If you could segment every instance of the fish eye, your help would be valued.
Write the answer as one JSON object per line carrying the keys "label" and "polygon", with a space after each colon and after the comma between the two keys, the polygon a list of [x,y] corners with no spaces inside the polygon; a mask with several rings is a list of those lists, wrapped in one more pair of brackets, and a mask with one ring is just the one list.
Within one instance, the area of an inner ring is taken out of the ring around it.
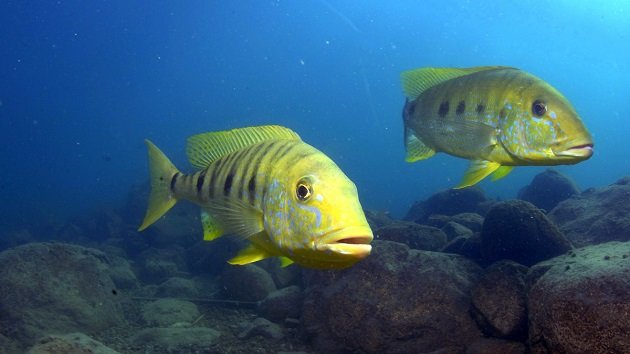
{"label": "fish eye", "polygon": [[544,115],[547,111],[547,106],[544,101],[539,100],[537,100],[533,102],[532,107],[532,112],[535,116],[540,117]]}
{"label": "fish eye", "polygon": [[297,183],[296,190],[296,197],[301,201],[305,201],[309,199],[312,195],[312,188],[311,184],[307,181],[305,180],[301,180]]}

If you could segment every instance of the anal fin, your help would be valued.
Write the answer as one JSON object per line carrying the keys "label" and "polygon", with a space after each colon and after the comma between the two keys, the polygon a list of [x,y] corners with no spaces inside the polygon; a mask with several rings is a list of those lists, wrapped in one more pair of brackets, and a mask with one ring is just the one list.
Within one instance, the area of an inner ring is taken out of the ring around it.
{"label": "anal fin", "polygon": [[248,246],[240,251],[236,256],[227,261],[228,263],[234,265],[243,265],[259,261],[266,258],[275,256],[271,254],[252,243]]}
{"label": "anal fin", "polygon": [[281,267],[284,268],[294,263],[294,261],[287,257],[280,257]]}
{"label": "anal fin", "polygon": [[512,171],[513,167],[514,166],[502,166],[500,167],[492,173],[492,181],[495,181],[500,179],[506,176]]}
{"label": "anal fin", "polygon": [[473,160],[470,166],[467,170],[461,182],[454,188],[459,189],[471,186],[477,183],[501,167],[499,163],[491,161],[483,160]]}

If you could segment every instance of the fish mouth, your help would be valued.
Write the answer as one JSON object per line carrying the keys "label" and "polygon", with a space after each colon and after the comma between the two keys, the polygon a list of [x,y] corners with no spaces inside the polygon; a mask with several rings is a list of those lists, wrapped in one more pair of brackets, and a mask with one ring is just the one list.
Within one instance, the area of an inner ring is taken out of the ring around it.
{"label": "fish mouth", "polygon": [[373,236],[369,227],[354,227],[338,230],[334,230],[323,235],[322,242],[316,246],[318,251],[327,251],[360,259],[369,255],[371,251],[372,247],[369,243],[373,240]]}
{"label": "fish mouth", "polygon": [[593,150],[594,146],[592,143],[587,143],[585,144],[577,145],[565,150],[558,152],[554,152],[555,156],[566,157],[590,158],[593,154]]}

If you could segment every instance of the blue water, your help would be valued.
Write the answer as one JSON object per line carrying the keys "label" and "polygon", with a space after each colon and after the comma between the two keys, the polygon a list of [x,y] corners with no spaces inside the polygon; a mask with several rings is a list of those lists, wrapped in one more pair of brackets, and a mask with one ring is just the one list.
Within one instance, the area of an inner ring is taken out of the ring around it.
{"label": "blue water", "polygon": [[[595,138],[595,155],[587,162],[558,168],[584,188],[605,185],[630,172],[627,137],[630,130],[628,91],[630,84],[630,3],[623,1],[531,1],[507,2],[485,1],[249,1],[56,1],[4,1],[0,6],[0,164],[1,223],[26,224],[122,203],[131,186],[147,182],[148,171],[143,138],[151,138],[182,170],[189,168],[184,154],[185,138],[195,133],[261,124],[283,124],[297,131],[306,141],[330,155],[357,184],[364,207],[403,215],[412,202],[458,183],[468,162],[444,154],[412,165],[404,162],[401,112],[404,99],[398,77],[403,70],[426,66],[508,65],[518,67],[539,76],[559,89],[575,106]],[[485,181],[480,184],[490,195],[510,198],[544,168],[522,167],[497,183]]]}

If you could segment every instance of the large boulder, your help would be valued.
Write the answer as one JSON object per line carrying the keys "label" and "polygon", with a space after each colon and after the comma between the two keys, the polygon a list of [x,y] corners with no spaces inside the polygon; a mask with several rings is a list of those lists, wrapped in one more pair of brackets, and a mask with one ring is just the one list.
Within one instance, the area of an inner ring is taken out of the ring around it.
{"label": "large boulder", "polygon": [[484,263],[481,254],[481,239],[479,233],[475,233],[471,235],[467,235],[459,236],[452,240],[442,248],[441,252],[458,254],[468,258],[475,261],[480,264]]}
{"label": "large boulder", "polygon": [[287,318],[299,318],[301,311],[301,306],[303,298],[302,290],[297,286],[294,285],[280,289],[271,293],[258,304],[258,312],[265,318],[274,321],[281,321]]}
{"label": "large boulder", "polygon": [[96,332],[121,324],[123,316],[115,287],[107,272],[109,262],[104,253],[96,250],[73,245],[57,243],[32,243],[8,250],[0,254],[0,319],[0,333],[26,344],[33,344],[36,339],[51,331],[58,333],[79,331]]}
{"label": "large boulder", "polygon": [[525,279],[528,268],[520,264],[509,261],[500,261],[487,268],[480,282],[473,288],[472,295],[473,312],[478,323],[486,335],[494,337],[524,341],[527,337],[527,305]]}
{"label": "large boulder", "polygon": [[481,333],[469,313],[471,288],[478,280],[482,271],[475,263],[457,255],[415,250],[394,241],[373,241],[374,250],[371,256],[351,268],[340,271],[305,271],[307,286],[301,323],[305,332],[314,343],[317,350],[323,352],[409,353],[429,352],[447,348],[461,351],[480,337]]}
{"label": "large boulder", "polygon": [[531,203],[519,200],[510,200],[496,203],[489,211],[484,222],[481,235],[481,248],[482,256],[488,264],[504,259],[508,259],[529,266],[564,253],[571,249],[571,245],[564,236],[553,223],[549,221],[543,213]]}
{"label": "large boulder", "polygon": [[183,278],[179,277],[172,277],[167,280],[159,285],[156,290],[155,296],[160,297],[185,298],[191,299],[200,297],[199,289],[193,280]]}
{"label": "large boulder", "polygon": [[447,235],[441,230],[431,226],[422,225],[412,222],[400,221],[396,221],[380,228],[375,231],[375,237],[381,240],[386,240],[404,243],[410,247],[416,249],[431,251],[436,251],[443,247],[447,241]]}
{"label": "large boulder", "polygon": [[233,266],[225,269],[221,277],[224,286],[228,296],[233,300],[249,302],[254,302],[262,300],[277,289],[272,277],[266,270],[254,264],[250,264],[242,266]]}
{"label": "large boulder", "polygon": [[439,192],[433,195],[426,200],[414,203],[404,218],[404,220],[420,223],[425,223],[431,215],[445,215],[450,216],[462,213],[473,212],[478,212],[479,206],[488,200],[483,191],[478,187],[472,187],[463,189],[451,189]]}
{"label": "large boulder", "polygon": [[191,324],[199,317],[200,313],[196,305],[191,302],[177,299],[165,298],[166,299],[161,299],[145,304],[142,310],[142,317],[146,324],[150,326],[165,327],[169,327],[178,324]]}
{"label": "large boulder", "polygon": [[518,198],[529,202],[538,207],[546,211],[550,211],[559,203],[579,193],[578,187],[567,177],[553,169],[548,169],[543,172],[535,176],[531,183],[520,190],[518,194]]}
{"label": "large boulder", "polygon": [[528,295],[529,323],[529,336],[532,353],[630,353],[630,242],[612,242],[578,249],[567,254],[539,264],[531,268],[528,274],[528,282],[531,286]]}
{"label": "large boulder", "polygon": [[[68,333],[70,334],[58,335],[48,335],[43,337],[38,340],[37,344],[30,348],[25,354],[58,354],[62,353],[83,354],[120,354],[119,352],[112,349],[82,333]],[[4,348],[0,348],[0,351]]]}
{"label": "large boulder", "polygon": [[549,218],[558,225],[560,229],[576,247],[612,241],[630,241],[630,177],[626,177],[609,186],[599,189],[590,189],[580,194],[562,202],[548,214]]}
{"label": "large boulder", "polygon": [[205,327],[170,327],[166,328],[145,328],[136,333],[131,339],[132,345],[141,348],[150,348],[156,353],[208,353],[217,352],[216,343],[221,334],[219,331]]}
{"label": "large boulder", "polygon": [[140,255],[137,263],[141,269],[139,273],[142,280],[147,283],[161,283],[172,277],[181,275],[187,271],[186,253],[182,247],[174,246],[165,249],[149,248]]}

